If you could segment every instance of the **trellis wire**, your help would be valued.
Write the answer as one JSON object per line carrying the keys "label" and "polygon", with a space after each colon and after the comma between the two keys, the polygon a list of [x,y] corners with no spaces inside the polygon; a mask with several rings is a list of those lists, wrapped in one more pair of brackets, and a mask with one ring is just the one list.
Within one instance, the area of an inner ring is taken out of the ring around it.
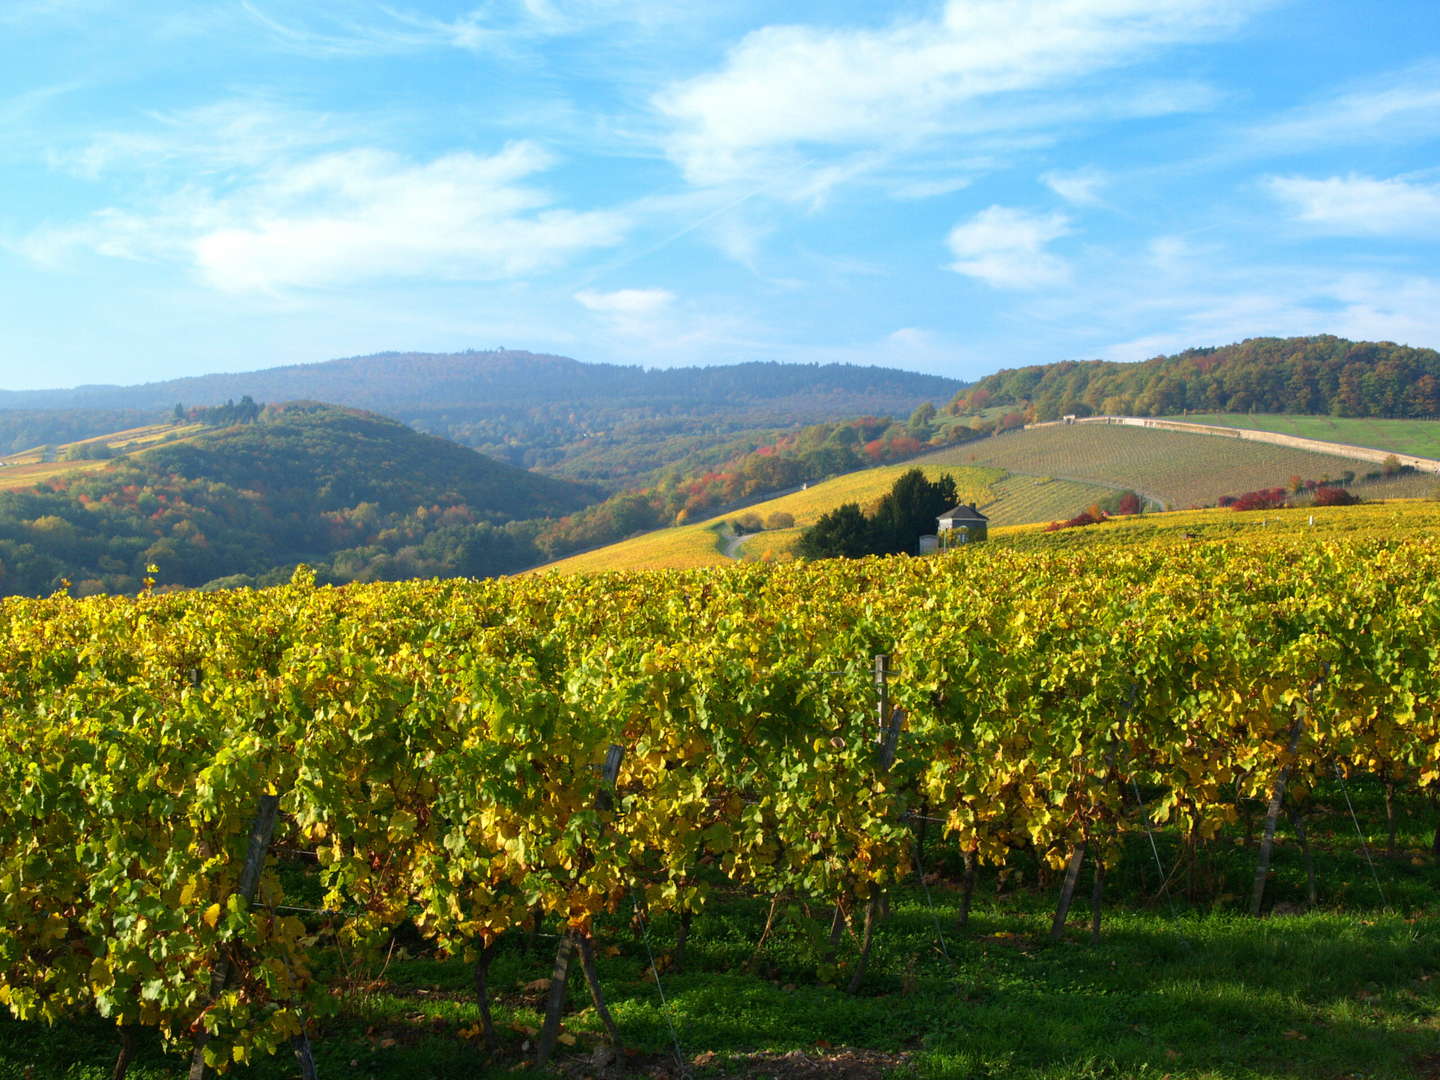
{"label": "trellis wire", "polygon": [[1377,871],[1351,801],[1345,781],[1338,762],[1334,766],[1335,775],[1339,781],[1343,794],[1366,860],[1369,867],[1383,906],[1389,906],[1383,887],[1380,882]]}

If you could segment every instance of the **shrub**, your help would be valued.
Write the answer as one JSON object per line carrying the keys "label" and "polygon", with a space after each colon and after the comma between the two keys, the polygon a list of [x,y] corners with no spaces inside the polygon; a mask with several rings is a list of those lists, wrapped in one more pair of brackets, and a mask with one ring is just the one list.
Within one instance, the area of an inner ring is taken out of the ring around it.
{"label": "shrub", "polygon": [[773,511],[765,520],[765,529],[770,530],[786,529],[794,526],[795,520],[793,515],[784,511]]}
{"label": "shrub", "polygon": [[1287,492],[1279,487],[1248,492],[1236,497],[1230,506],[1233,510],[1240,511],[1278,509],[1288,506]]}
{"label": "shrub", "polygon": [[1340,487],[1323,486],[1314,491],[1313,506],[1344,506],[1357,504],[1362,501],[1358,496]]}

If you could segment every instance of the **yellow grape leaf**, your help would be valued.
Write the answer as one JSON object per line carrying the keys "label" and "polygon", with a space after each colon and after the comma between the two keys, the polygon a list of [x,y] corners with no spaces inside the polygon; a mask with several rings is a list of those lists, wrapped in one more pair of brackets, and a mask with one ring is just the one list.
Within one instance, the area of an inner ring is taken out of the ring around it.
{"label": "yellow grape leaf", "polygon": [[217,925],[221,912],[221,907],[219,903],[212,903],[205,911],[202,917],[206,924],[213,928]]}

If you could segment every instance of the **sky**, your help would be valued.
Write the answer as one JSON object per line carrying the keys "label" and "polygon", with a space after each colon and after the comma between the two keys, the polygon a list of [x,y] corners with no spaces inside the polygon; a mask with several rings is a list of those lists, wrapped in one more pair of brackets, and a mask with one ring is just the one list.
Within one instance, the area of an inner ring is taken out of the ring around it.
{"label": "sky", "polygon": [[591,0],[174,0],[2,0],[0,21],[0,389],[138,382],[382,352],[512,348],[654,367],[762,360],[883,364],[967,379],[1021,364],[1092,358],[1129,360],[1256,336],[1322,333],[1440,347],[1440,2],[1425,0],[950,0],[946,2]]}

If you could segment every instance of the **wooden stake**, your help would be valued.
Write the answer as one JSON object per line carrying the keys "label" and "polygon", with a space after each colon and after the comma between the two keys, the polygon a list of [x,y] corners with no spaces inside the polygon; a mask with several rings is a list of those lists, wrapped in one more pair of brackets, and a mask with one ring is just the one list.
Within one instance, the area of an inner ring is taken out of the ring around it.
{"label": "wooden stake", "polygon": [[1102,907],[1104,894],[1105,870],[1104,864],[1097,859],[1094,864],[1091,903],[1091,920],[1090,941],[1091,945],[1099,943],[1101,935]]}
{"label": "wooden stake", "polygon": [[1073,850],[1068,862],[1059,900],[1050,935],[1051,941],[1058,941],[1063,937],[1065,925],[1072,902],[1080,871],[1084,859],[1086,846],[1082,840]]}
{"label": "wooden stake", "polygon": [[1282,805],[1292,758],[1298,745],[1303,729],[1303,715],[1296,717],[1291,729],[1283,766],[1277,778],[1268,807],[1258,856],[1250,909],[1251,917],[1258,917],[1261,911],[1270,866],[1275,830]]}
{"label": "wooden stake", "polygon": [[[242,898],[247,909],[255,899],[266,853],[272,838],[278,813],[279,795],[261,795],[256,815],[249,832],[249,840],[246,858],[235,894]],[[188,1075],[189,1080],[204,1080],[206,1069],[204,1049],[209,1037],[202,1027],[195,1036],[191,1063]],[[212,970],[209,998],[212,1003],[224,991],[231,973],[229,956],[222,952]]]}
{"label": "wooden stake", "polygon": [[978,851],[973,849],[963,852],[963,859],[964,869],[962,879],[962,888],[960,908],[957,920],[957,928],[964,928],[968,926],[971,910],[977,875]]}
{"label": "wooden stake", "polygon": [[592,936],[588,934],[579,934],[577,941],[582,968],[596,1012],[601,1021],[612,1044],[618,1045],[619,1039],[616,1025],[606,1003],[596,969]]}
{"label": "wooden stake", "polygon": [[537,1047],[536,1068],[542,1070],[552,1056],[559,1033],[561,1018],[565,1003],[570,963],[575,944],[575,934],[568,930],[561,934],[552,969],[544,1020]]}
{"label": "wooden stake", "polygon": [[1382,773],[1384,789],[1384,800],[1388,831],[1387,852],[1393,858],[1396,852],[1397,822],[1395,810],[1395,796],[1396,788],[1395,781],[1390,777],[1387,769]]}
{"label": "wooden stake", "polygon": [[688,908],[681,913],[677,933],[676,943],[670,967],[672,971],[678,970],[683,962],[688,941],[689,932],[693,918],[693,912]]}
{"label": "wooden stake", "polygon": [[1317,880],[1312,852],[1304,822],[1304,811],[1291,806],[1287,811],[1292,828],[1301,844],[1303,860],[1307,879],[1307,906],[1313,908],[1318,902]]}
{"label": "wooden stake", "polygon": [[496,1035],[488,995],[488,971],[493,958],[497,942],[492,942],[482,946],[473,970],[473,979],[484,1039],[486,1048],[493,1050],[496,1042]]}
{"label": "wooden stake", "polygon": [[[856,993],[863,980],[872,946],[874,926],[885,905],[885,896],[877,890],[871,893],[866,906],[861,950],[847,992]],[[898,746],[899,733],[905,718],[904,710],[896,709],[888,713],[888,722],[882,726],[878,752],[878,769],[885,774],[893,766]],[[887,669],[885,655],[876,655],[875,660],[875,677],[882,711],[888,708]]]}
{"label": "wooden stake", "polygon": [[291,1043],[301,1074],[302,1080],[317,1080],[317,1076],[312,1047],[307,1034],[303,1030],[298,1034],[292,1037]]}
{"label": "wooden stake", "polygon": [[111,1080],[124,1080],[134,1050],[134,1026],[129,1024],[122,1024],[119,1029],[121,1045],[114,1067]]}
{"label": "wooden stake", "polygon": [[874,925],[878,908],[877,897],[872,895],[866,906],[861,951],[857,959],[855,968],[846,991],[852,994],[857,993],[863,982],[873,941]]}

